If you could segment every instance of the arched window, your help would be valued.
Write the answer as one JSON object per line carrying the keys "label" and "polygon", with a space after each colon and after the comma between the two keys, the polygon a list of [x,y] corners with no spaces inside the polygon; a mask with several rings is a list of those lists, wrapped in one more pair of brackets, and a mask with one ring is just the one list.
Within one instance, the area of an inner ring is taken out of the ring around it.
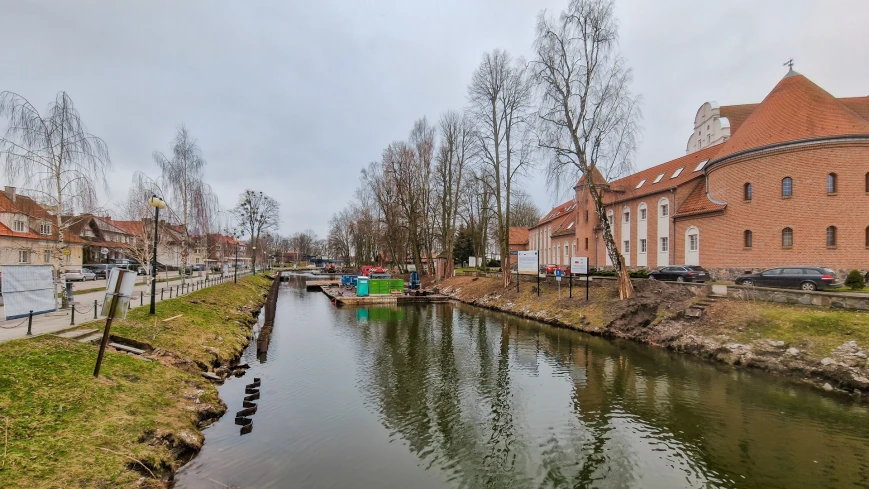
{"label": "arched window", "polygon": [[752,246],[752,231],[748,230],[744,230],[744,247],[747,248],[751,248]]}
{"label": "arched window", "polygon": [[793,246],[793,232],[791,228],[787,227],[782,230],[782,246],[789,248]]}
{"label": "arched window", "polygon": [[782,197],[788,197],[792,196],[792,192],[793,188],[792,179],[791,177],[785,177],[782,181]]}
{"label": "arched window", "polygon": [[834,172],[827,175],[827,194],[833,194],[837,192],[837,176]]}
{"label": "arched window", "polygon": [[752,199],[752,187],[751,183],[745,183],[744,186],[744,200],[747,201],[751,201]]}
{"label": "arched window", "polygon": [[832,247],[836,246],[836,238],[837,228],[834,226],[829,226],[826,231],[826,244],[828,247]]}

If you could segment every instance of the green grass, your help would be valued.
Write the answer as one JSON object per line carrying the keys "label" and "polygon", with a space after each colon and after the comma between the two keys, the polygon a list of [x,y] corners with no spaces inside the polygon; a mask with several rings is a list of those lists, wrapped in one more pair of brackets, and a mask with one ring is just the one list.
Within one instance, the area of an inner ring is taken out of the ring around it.
{"label": "green grass", "polygon": [[828,357],[836,347],[853,340],[863,347],[869,346],[869,312],[821,309],[807,306],[783,305],[769,303],[728,301],[716,315],[725,322],[725,328],[736,332],[732,336],[738,341],[747,343],[752,340],[764,338],[784,341],[789,345],[800,349],[815,357]]}
{"label": "green grass", "polygon": [[[219,363],[223,364],[235,357],[247,343],[251,333],[250,326],[254,320],[251,311],[258,311],[272,281],[263,275],[249,276],[239,278],[237,285],[231,281],[193,292],[176,299],[167,300],[157,303],[155,316],[150,315],[147,307],[131,309],[125,320],[115,322],[111,330],[114,334],[169,350],[183,357],[192,359],[203,367]],[[166,322],[161,320],[178,315],[182,316]]]}
{"label": "green grass", "polygon": [[196,426],[196,401],[224,410],[213,386],[199,377],[156,362],[148,362],[125,355],[106,352],[99,380],[91,376],[98,350],[94,346],[51,336],[44,336],[33,339],[10,341],[0,345],[0,430],[8,429],[7,455],[0,471],[0,487],[55,488],[136,487],[136,481],[146,472],[127,456],[142,461],[158,474],[166,469],[178,467],[168,443],[149,443],[154,437],[174,442],[182,434],[194,444],[201,443],[202,438]]}

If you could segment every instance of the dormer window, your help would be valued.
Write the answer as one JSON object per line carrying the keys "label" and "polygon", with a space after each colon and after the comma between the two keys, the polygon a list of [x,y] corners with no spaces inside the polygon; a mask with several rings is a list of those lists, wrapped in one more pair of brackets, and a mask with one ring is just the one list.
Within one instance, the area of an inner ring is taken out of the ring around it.
{"label": "dormer window", "polygon": [[678,177],[684,169],[684,167],[681,167],[674,172],[670,178],[672,179]]}
{"label": "dormer window", "polygon": [[51,230],[51,224],[46,222],[42,222],[40,226],[40,234],[45,235],[50,235],[52,231]]}
{"label": "dormer window", "polygon": [[642,179],[636,186],[635,188],[638,189],[643,186],[643,185],[646,181],[646,179]]}
{"label": "dormer window", "polygon": [[665,174],[663,173],[662,173],[658,175],[653,182],[654,183],[658,183],[661,181]]}
{"label": "dormer window", "polygon": [[698,164],[693,171],[696,172],[701,170],[705,167],[706,163],[710,160],[706,159],[708,160],[704,160],[699,163]]}
{"label": "dormer window", "polygon": [[13,222],[13,228],[14,232],[26,232],[27,227],[27,223],[25,219],[19,219],[21,218],[17,219]]}

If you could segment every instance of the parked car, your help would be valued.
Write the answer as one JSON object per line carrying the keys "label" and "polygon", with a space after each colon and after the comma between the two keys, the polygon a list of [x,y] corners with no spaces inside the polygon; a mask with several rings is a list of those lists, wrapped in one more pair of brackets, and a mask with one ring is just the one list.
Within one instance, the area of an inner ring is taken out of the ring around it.
{"label": "parked car", "polygon": [[206,268],[207,267],[203,264],[197,264],[192,266],[192,271],[204,271]]}
{"label": "parked car", "polygon": [[64,276],[67,281],[79,281],[96,280],[96,274],[88,269],[69,269],[64,272]]}
{"label": "parked car", "polygon": [[545,264],[547,265],[542,265],[540,269],[541,273],[550,274],[554,274],[556,269],[561,269],[558,265],[552,264]]}
{"label": "parked car", "polygon": [[746,274],[739,277],[734,281],[738,285],[781,288],[797,288],[808,291],[820,290],[837,287],[841,285],[837,279],[836,274],[832,269],[824,267],[796,266],[792,267],[781,267],[768,269],[756,274]]}
{"label": "parked car", "polygon": [[654,280],[684,282],[706,282],[710,277],[709,273],[704,268],[697,266],[680,265],[678,266],[670,266],[664,267],[656,271],[649,273],[649,278]]}
{"label": "parked car", "polygon": [[118,266],[117,264],[88,264],[83,267],[92,271],[96,275],[96,279],[106,279],[109,270]]}

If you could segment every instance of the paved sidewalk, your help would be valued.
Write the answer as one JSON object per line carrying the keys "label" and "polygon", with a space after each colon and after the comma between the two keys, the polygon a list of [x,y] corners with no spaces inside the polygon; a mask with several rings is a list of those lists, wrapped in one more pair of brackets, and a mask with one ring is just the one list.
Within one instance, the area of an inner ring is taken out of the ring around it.
{"label": "paved sidewalk", "polygon": [[[73,327],[70,323],[71,317],[71,309],[59,309],[54,312],[34,316],[31,331],[34,336],[56,332]],[[75,309],[75,325],[94,320],[94,301],[97,300],[97,318],[105,318],[100,314],[106,291],[104,290],[74,295]],[[0,321],[0,342],[26,337],[27,327],[27,318]],[[137,285],[134,289],[131,299],[131,309],[139,306],[150,307],[150,287],[146,285]],[[156,302],[160,302],[162,289],[162,300],[170,299],[170,287],[172,298],[176,297],[176,291],[180,291],[180,280],[166,283],[157,283],[156,296]],[[189,290],[185,287],[184,295],[199,289],[193,288],[193,284],[204,283],[204,278],[194,278],[186,282],[191,286]],[[234,277],[230,274],[222,283],[231,282]],[[0,306],[0,318],[6,317],[3,310]],[[238,275],[240,277],[251,274],[246,272]]]}

